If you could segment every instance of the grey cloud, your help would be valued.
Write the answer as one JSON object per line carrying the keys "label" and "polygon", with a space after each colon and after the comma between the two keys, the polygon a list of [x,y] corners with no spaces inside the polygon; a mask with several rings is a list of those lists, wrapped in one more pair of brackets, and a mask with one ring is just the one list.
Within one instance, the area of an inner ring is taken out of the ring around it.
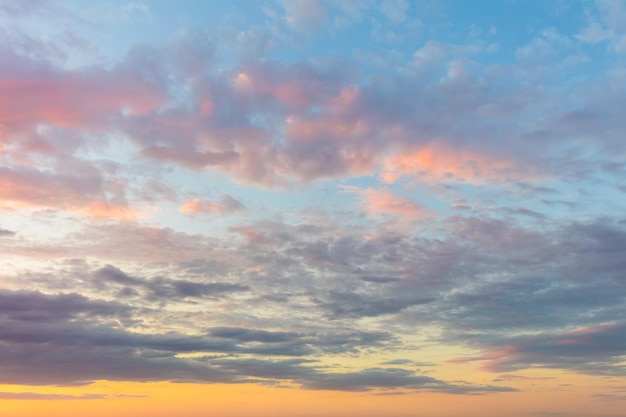
{"label": "grey cloud", "polygon": [[149,298],[165,301],[178,297],[188,297],[197,298],[207,296],[218,296],[229,293],[250,291],[250,287],[246,285],[216,282],[212,283],[202,283],[180,280],[168,280],[161,278],[155,278],[145,282],[144,285],[149,291]]}
{"label": "grey cloud", "polygon": [[216,359],[211,361],[217,364],[221,367],[237,374],[246,375],[250,377],[278,379],[285,380],[298,380],[304,376],[308,376],[315,373],[315,368],[307,365],[317,362],[313,360],[301,359],[277,360],[279,361],[241,358],[243,359]]}
{"label": "grey cloud", "polygon": [[220,204],[226,212],[232,212],[236,211],[243,210],[245,209],[245,205],[236,199],[229,195],[223,195],[220,200]]}
{"label": "grey cloud", "polygon": [[335,373],[319,376],[321,377],[311,382],[305,387],[313,389],[342,390],[367,391],[376,388],[435,388],[441,385],[441,381],[431,377],[418,375],[404,369],[396,368],[370,368],[362,371],[343,374]]}
{"label": "grey cloud", "polygon": [[15,384],[36,385],[84,385],[96,380],[152,381],[211,382],[232,382],[235,377],[210,366],[201,366],[188,360],[174,358],[146,359],[137,354],[135,349],[131,348],[104,346],[58,346],[24,345],[19,347],[3,345],[4,359],[0,365],[5,380]]}
{"label": "grey cloud", "polygon": [[147,291],[147,296],[151,299],[165,301],[172,300],[178,298],[198,298],[208,296],[217,296],[228,293],[250,291],[250,286],[233,283],[219,282],[195,282],[184,280],[167,279],[162,277],[157,277],[149,279],[139,278],[130,276],[118,268],[111,265],[106,265],[93,273],[96,287],[104,281],[119,285],[123,285],[127,288],[120,290],[127,296],[132,296],[139,295],[138,289]]}
{"label": "grey cloud", "polygon": [[128,314],[129,308],[120,303],[91,300],[84,296],[76,293],[68,294],[47,295],[40,292],[0,290],[0,316],[13,320],[40,322],[50,322],[69,319],[83,314],[88,317],[103,316],[112,316]]}
{"label": "grey cloud", "polygon": [[378,283],[385,283],[396,282],[400,279],[398,278],[390,277],[370,276],[364,276],[360,278],[360,279],[367,282]]}
{"label": "grey cloud", "polygon": [[303,333],[289,332],[280,332],[252,329],[228,327],[217,327],[209,330],[209,335],[221,339],[225,339],[242,344],[242,349],[249,353],[269,354],[273,355],[296,356],[317,352],[330,353],[356,352],[362,349],[367,349],[389,345],[393,340],[392,334],[384,332],[352,331],[335,330],[331,332],[313,331]]}
{"label": "grey cloud", "polygon": [[236,152],[232,151],[220,152],[205,152],[183,151],[171,147],[159,146],[151,146],[142,150],[142,155],[157,159],[173,162],[196,169],[200,169],[210,166],[227,165],[236,161],[241,156]]}
{"label": "grey cloud", "polygon": [[484,361],[483,368],[493,372],[507,372],[527,368],[540,367],[568,369],[583,373],[595,375],[614,375],[621,376],[626,375],[626,368],[621,364],[626,346],[626,323],[614,323],[605,325],[600,325],[568,331],[545,333],[529,336],[521,336],[506,338],[500,338],[485,343],[493,345],[492,358],[480,357],[456,358],[459,362],[476,360]]}
{"label": "grey cloud", "polygon": [[[541,230],[530,229],[519,219],[492,219],[478,211],[471,216],[445,218],[446,232],[433,237],[428,233],[404,234],[381,227],[374,234],[367,230],[350,229],[324,219],[292,225],[275,222],[259,222],[244,226],[275,242],[270,248],[237,239],[217,242],[203,237],[178,233],[165,229],[128,228],[147,238],[139,240],[143,254],[180,242],[181,248],[199,255],[170,267],[152,265],[149,276],[157,278],[136,277],[109,265],[99,270],[93,279],[105,279],[112,295],[126,287],[143,296],[122,299],[137,308],[148,308],[153,300],[163,301],[159,319],[182,324],[205,336],[176,343],[164,336],[151,339],[134,335],[119,344],[166,352],[193,352],[195,348],[221,354],[304,357],[308,355],[358,353],[366,350],[403,349],[401,334],[412,334],[423,326],[436,325],[442,332],[434,339],[441,343],[453,343],[488,352],[514,344],[517,333],[550,334],[565,328],[592,328],[626,314],[624,303],[624,222],[619,219],[602,218],[587,222],[563,222]],[[521,369],[534,366],[555,367],[588,373],[620,374],[624,370],[597,343],[585,351],[571,353],[572,360],[559,361],[540,348],[536,357],[525,353],[502,365],[503,369]],[[189,324],[187,316],[170,311],[168,302],[193,302],[219,326],[208,329],[200,323]],[[258,316],[270,300],[283,300],[271,307],[281,318]],[[108,230],[98,229],[97,238],[105,240],[122,232],[111,226]],[[227,312],[213,306],[225,299],[231,308]],[[366,280],[362,277],[398,277],[394,280]],[[622,347],[616,335],[612,340],[616,350]],[[116,338],[99,337],[110,345]],[[219,283],[209,277],[220,276]],[[164,278],[171,273],[176,279]]]}
{"label": "grey cloud", "polygon": [[[326,373],[320,370],[316,361],[309,359],[255,359],[233,356],[235,354],[257,354],[259,349],[215,341],[201,337],[186,336],[178,334],[139,334],[104,326],[88,327],[67,322],[50,327],[31,324],[21,331],[30,334],[39,334],[40,338],[27,342],[18,338],[9,331],[11,323],[5,323],[0,340],[3,352],[0,369],[5,380],[10,383],[36,385],[82,385],[97,379],[143,381],[166,380],[180,382],[250,382],[263,383],[264,378],[301,384],[304,388],[357,391],[404,388],[457,390],[461,393],[480,391],[495,391],[495,389],[458,386],[440,381],[430,377],[417,376],[408,371],[395,369],[379,369],[343,374]],[[255,342],[259,339],[266,340],[273,332],[253,331],[242,337],[246,332],[223,329],[215,329],[215,334],[235,335],[246,342]],[[225,353],[229,356],[207,356],[188,359],[177,357],[177,353],[201,352]],[[270,343],[274,343],[274,337],[270,337]]]}
{"label": "grey cloud", "polygon": [[305,382],[304,387],[311,389],[354,391],[367,391],[375,389],[402,389],[436,391],[460,394],[483,394],[493,392],[513,392],[518,390],[513,388],[501,386],[480,386],[468,384],[458,384],[448,383],[428,376],[418,375],[410,371],[399,368],[369,368],[358,372],[338,373],[320,373],[311,381]]}
{"label": "grey cloud", "polygon": [[[0,306],[0,343],[3,353],[0,366],[4,379],[10,383],[40,385],[80,385],[98,379],[146,381],[167,380],[173,381],[224,382],[242,381],[261,374],[235,367],[233,362],[224,362],[208,356],[204,360],[179,358],[178,354],[189,353],[222,354],[230,355],[293,356],[311,355],[329,349],[346,351],[358,346],[373,346],[389,337],[383,334],[353,333],[331,335],[312,333],[303,334],[228,327],[212,328],[206,336],[193,336],[176,333],[142,333],[126,330],[119,322],[107,320],[110,315],[120,310],[119,303],[94,301],[82,296],[49,295],[19,291],[3,291]],[[308,358],[284,362],[293,364],[309,362]]]}
{"label": "grey cloud", "polygon": [[238,374],[242,374],[257,378],[291,381],[298,383],[305,389],[324,390],[349,391],[392,390],[401,389],[439,391],[460,394],[482,394],[492,392],[506,392],[517,391],[513,388],[498,386],[479,386],[468,384],[460,384],[448,383],[428,376],[418,375],[413,372],[397,368],[371,368],[360,371],[340,373],[329,372],[317,368],[315,361],[303,360],[270,361],[254,359],[219,359],[214,362]]}
{"label": "grey cloud", "polygon": [[102,394],[85,394],[78,396],[74,395],[54,394],[49,394],[29,392],[0,392],[0,399],[3,400],[82,400],[103,399],[107,399],[109,396]]}
{"label": "grey cloud", "polygon": [[15,236],[16,233],[13,231],[5,229],[0,228],[0,237],[11,237]]}
{"label": "grey cloud", "polygon": [[260,342],[271,343],[291,341],[301,338],[301,336],[293,332],[273,332],[261,330],[255,330],[243,328],[231,327],[219,327],[211,329],[209,333],[213,336],[221,338],[234,339],[243,342]]}
{"label": "grey cloud", "polygon": [[111,265],[106,265],[95,272],[94,275],[97,279],[101,279],[123,285],[142,285],[144,281],[130,276],[126,274],[118,268]]}
{"label": "grey cloud", "polygon": [[313,300],[323,308],[330,312],[331,317],[371,317],[389,314],[397,313],[412,306],[426,304],[435,301],[435,299],[422,297],[418,294],[407,297],[396,296],[396,297],[385,298],[377,296],[371,296],[365,297],[355,293],[332,291],[328,294],[328,298],[317,299]]}

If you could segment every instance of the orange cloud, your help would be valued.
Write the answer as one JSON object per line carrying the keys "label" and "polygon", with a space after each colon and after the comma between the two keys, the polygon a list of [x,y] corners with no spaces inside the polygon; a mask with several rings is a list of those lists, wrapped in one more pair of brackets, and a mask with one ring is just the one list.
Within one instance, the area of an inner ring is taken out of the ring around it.
{"label": "orange cloud", "polygon": [[506,158],[471,151],[457,150],[438,144],[432,144],[406,152],[399,152],[384,159],[380,176],[384,182],[389,183],[395,182],[402,177],[410,176],[419,178],[428,181],[449,181],[475,183],[480,183],[505,177],[512,174],[528,176],[529,173],[519,172],[512,161]]}
{"label": "orange cloud", "polygon": [[405,197],[400,197],[396,195],[390,190],[385,188],[381,189],[372,189],[374,188],[361,189],[349,188],[348,190],[356,193],[361,196],[365,211],[372,215],[382,214],[398,216],[410,219],[416,219],[426,217],[430,215],[429,211],[417,203]]}
{"label": "orange cloud", "polygon": [[184,213],[218,213],[222,211],[222,209],[219,205],[212,202],[207,201],[193,200],[187,200],[181,208],[180,211]]}
{"label": "orange cloud", "polygon": [[125,221],[132,220],[136,218],[138,214],[137,211],[125,205],[113,204],[104,200],[95,200],[79,210],[80,213],[95,219],[113,219]]}

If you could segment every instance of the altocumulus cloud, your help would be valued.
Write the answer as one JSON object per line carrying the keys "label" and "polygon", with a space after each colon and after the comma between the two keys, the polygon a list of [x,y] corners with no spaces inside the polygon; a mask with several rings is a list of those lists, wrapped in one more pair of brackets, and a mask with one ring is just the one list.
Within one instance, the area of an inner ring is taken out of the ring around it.
{"label": "altocumulus cloud", "polygon": [[[158,4],[100,5],[74,12],[55,2],[0,3],[0,211],[1,215],[0,370],[4,382],[29,385],[80,385],[99,380],[266,384],[318,390],[484,394],[513,391],[524,383],[524,371],[566,370],[589,376],[624,377],[626,294],[625,141],[626,75],[623,70],[626,9],[619,1],[567,5],[568,23],[554,13],[546,20],[533,10],[533,26],[499,38],[503,23],[479,19],[467,32],[410,2],[260,2],[210,25],[191,16],[186,28],[164,18]],[[160,39],[126,40],[115,47],[99,43],[101,29],[115,35],[124,24],[152,33],[156,21],[163,25]],[[25,391],[0,393],[2,399],[90,399]],[[442,379],[464,364],[480,369],[471,381]],[[421,360],[435,345],[453,348],[448,358]],[[507,375],[482,386],[482,371]],[[365,357],[368,365],[350,365]],[[520,12],[520,23],[532,18]]]}

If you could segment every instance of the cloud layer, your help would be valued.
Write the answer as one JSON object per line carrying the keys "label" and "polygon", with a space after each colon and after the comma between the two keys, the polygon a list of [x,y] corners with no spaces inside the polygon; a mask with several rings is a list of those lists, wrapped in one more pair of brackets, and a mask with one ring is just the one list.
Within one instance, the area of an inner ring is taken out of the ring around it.
{"label": "cloud layer", "polygon": [[[524,29],[478,15],[473,22],[456,20],[454,10],[441,9],[455,24],[419,2],[331,2],[319,0],[262,3],[222,16],[214,26],[192,19],[183,27],[164,16],[159,4],[132,3],[72,12],[53,2],[32,2],[31,8],[0,3],[0,209],[0,352],[1,383],[40,386],[86,385],[98,380],[265,384],[306,389],[388,393],[427,392],[474,395],[523,390],[534,371],[554,375],[565,372],[623,382],[626,316],[625,117],[626,8],[622,2],[598,1],[541,10],[543,19],[520,14]],[[21,392],[0,392],[0,399],[94,399],[107,397]],[[138,31],[137,40],[118,40],[129,24]],[[40,22],[47,19],[69,29],[62,33]],[[99,30],[114,34],[115,42],[102,42]],[[620,396],[613,385],[604,395]]]}

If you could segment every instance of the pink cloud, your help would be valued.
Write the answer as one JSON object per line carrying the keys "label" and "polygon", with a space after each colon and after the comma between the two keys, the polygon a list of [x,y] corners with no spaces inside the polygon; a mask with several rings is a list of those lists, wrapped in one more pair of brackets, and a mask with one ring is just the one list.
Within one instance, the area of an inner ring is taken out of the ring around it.
{"label": "pink cloud", "polygon": [[258,231],[251,227],[238,226],[240,227],[231,227],[227,230],[238,233],[244,236],[249,242],[254,245],[269,246],[279,246],[281,243],[273,239],[269,238],[262,233]]}
{"label": "pink cloud", "polygon": [[111,117],[118,117],[125,113],[138,115],[147,113],[164,104],[165,95],[161,88],[150,84],[141,77],[139,72],[130,68],[118,67],[111,70],[96,69],[69,71],[62,71],[49,66],[44,62],[37,61],[1,51],[1,60],[11,61],[11,65],[0,65],[0,124],[9,132],[25,128],[29,130],[41,124],[74,128],[101,126],[112,121]]}
{"label": "pink cloud", "polygon": [[[403,177],[411,177],[426,181],[460,181],[474,183],[529,177],[529,172],[519,168],[519,158],[502,156],[488,149],[489,137],[479,147],[464,142],[461,150],[457,135],[443,136],[449,124],[424,101],[449,101],[448,90],[434,86],[423,97],[403,93],[415,83],[400,76],[393,80],[382,78],[355,85],[350,70],[336,63],[253,61],[208,76],[215,50],[203,32],[184,32],[166,48],[135,47],[120,64],[109,69],[60,70],[44,62],[2,52],[6,59],[0,66],[0,99],[0,144],[30,152],[49,154],[91,145],[87,134],[120,132],[141,147],[141,154],[156,161],[167,161],[194,169],[215,169],[241,180],[266,186],[284,185],[294,181],[309,182],[319,179],[378,174],[384,182],[391,183]],[[475,104],[462,102],[454,106],[458,126],[463,126],[468,116],[474,116]],[[167,96],[174,78],[189,93],[188,101],[182,103]],[[288,6],[297,9],[317,6],[303,2]],[[430,131],[422,137],[415,132]],[[436,140],[433,133],[443,132]]]}
{"label": "pink cloud", "polygon": [[623,351],[624,323],[601,324],[562,332],[546,332],[533,335],[514,337],[507,346],[486,348],[484,354],[473,357],[461,357],[453,358],[448,362],[459,363],[477,361],[482,362],[480,369],[490,372],[503,372],[534,367],[573,368],[585,373],[602,373],[602,364],[598,369],[594,359],[601,358],[599,362],[608,365],[613,362],[618,363]]}
{"label": "pink cloud", "polygon": [[[90,147],[98,137],[98,146],[103,142],[110,140],[110,133],[124,131],[128,119],[144,116],[161,107],[168,99],[165,86],[150,79],[139,63],[126,60],[109,69],[94,67],[68,70],[53,66],[48,61],[19,55],[0,47],[0,146],[14,174],[23,173],[10,185],[5,185],[4,194],[10,193],[12,204],[32,204],[45,205],[57,209],[80,210],[83,214],[94,213],[101,217],[106,211],[113,214],[110,209],[92,206],[93,201],[109,201],[102,195],[102,179],[100,174],[88,175],[94,169],[72,171],[63,169],[68,157],[80,147]],[[24,176],[30,167],[42,167],[42,158],[57,160],[56,165],[38,173],[30,170],[27,176],[40,176],[38,181],[28,181]],[[97,181],[87,192],[78,190],[90,181]],[[126,209],[125,215],[118,210],[114,217],[128,217],[130,212]],[[15,189],[17,183],[22,185],[19,190]],[[57,193],[52,190],[66,190]]]}
{"label": "pink cloud", "polygon": [[[106,219],[129,220],[133,219],[139,215],[137,211],[129,206],[123,197],[125,187],[120,182],[111,180],[107,181],[98,170],[90,164],[80,161],[66,158],[50,169],[42,170],[24,166],[9,168],[0,166],[0,206],[31,209],[49,208],[79,214],[96,219]],[[107,190],[115,195],[112,199],[107,197]],[[82,175],[75,175],[78,171]]]}
{"label": "pink cloud", "polygon": [[304,110],[314,105],[325,105],[341,88],[340,68],[316,68],[313,64],[304,63],[294,64],[276,63],[270,64],[257,62],[242,67],[232,81],[235,92],[255,102],[261,102],[269,100],[280,103],[284,110],[291,111]]}
{"label": "pink cloud", "polygon": [[68,172],[47,172],[25,167],[11,168],[0,167],[0,197],[4,202],[24,205],[47,206],[61,208],[66,206],[73,207],[80,206],[91,197],[95,197],[102,192],[103,180],[98,172],[88,166],[83,166],[83,175],[79,177]]}
{"label": "pink cloud", "polygon": [[500,372],[504,369],[507,369],[515,363],[515,356],[519,354],[519,349],[514,346],[508,346],[488,351],[482,355],[474,357],[456,357],[447,361],[451,363],[462,363],[478,361],[483,362],[479,369],[491,372]]}

